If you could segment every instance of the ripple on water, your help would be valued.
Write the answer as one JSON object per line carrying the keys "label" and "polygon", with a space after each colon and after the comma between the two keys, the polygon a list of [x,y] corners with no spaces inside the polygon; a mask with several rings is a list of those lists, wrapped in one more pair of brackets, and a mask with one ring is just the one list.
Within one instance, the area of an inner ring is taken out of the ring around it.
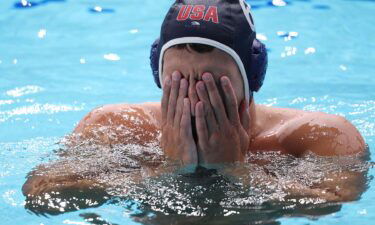
{"label": "ripple on water", "polygon": [[50,153],[57,148],[56,143],[61,139],[57,137],[45,138],[40,137],[38,138],[29,139],[17,142],[0,142],[0,174],[5,175],[16,175],[20,173],[26,173],[34,166],[39,163],[49,161],[56,156]]}
{"label": "ripple on water", "polygon": [[[62,176],[68,175],[70,171],[85,178],[97,180],[100,184],[105,184],[106,191],[110,196],[110,201],[127,209],[134,220],[146,223],[161,224],[166,221],[174,220],[179,222],[187,220],[197,224],[209,218],[218,221],[227,218],[224,224],[241,224],[245,221],[272,221],[282,216],[300,215],[303,210],[306,214],[313,213],[314,209],[326,209],[337,210],[337,205],[330,202],[330,194],[317,195],[316,190],[319,190],[319,184],[328,180],[327,175],[336,174],[341,180],[340,173],[344,171],[365,175],[370,165],[354,157],[319,157],[312,154],[302,158],[298,158],[273,152],[249,155],[248,162],[244,164],[226,165],[217,167],[217,171],[210,171],[202,169],[195,174],[193,168],[179,169],[176,165],[165,162],[162,151],[155,142],[145,146],[129,145],[114,145],[106,147],[85,141],[80,145],[70,149],[66,149],[59,152],[60,158],[56,161],[46,164],[47,171],[36,171],[40,176],[44,173],[55,174]],[[68,211],[72,209],[72,202],[85,201],[84,199],[69,199],[64,202],[58,194],[53,196],[48,196],[48,201],[51,207],[61,211]],[[91,199],[87,203],[92,206],[97,206],[108,200]],[[136,210],[129,209],[136,204]],[[61,205],[61,201],[67,204]]]}
{"label": "ripple on water", "polygon": [[298,97],[291,99],[287,99],[286,103],[284,99],[274,98],[267,99],[263,104],[270,106],[284,105],[288,107],[300,109],[307,111],[316,112],[323,112],[331,114],[339,115],[344,117],[354,124],[360,132],[365,138],[370,138],[375,136],[375,100],[352,100],[348,101],[341,99],[332,97],[328,95],[323,96]]}
{"label": "ripple on water", "polygon": [[6,93],[7,95],[13,97],[20,97],[26,95],[38,93],[44,91],[44,88],[43,88],[39,86],[32,85],[28,85],[23,87],[19,87],[6,91]]}
{"label": "ripple on water", "polygon": [[45,103],[47,104],[44,104],[36,103],[31,105],[27,106],[18,107],[13,109],[4,111],[0,111],[0,123],[9,120],[9,119],[14,117],[26,115],[47,114],[53,114],[63,112],[75,111],[79,111],[83,110],[84,106],[83,104],[79,106],[63,105],[62,103],[61,105]]}

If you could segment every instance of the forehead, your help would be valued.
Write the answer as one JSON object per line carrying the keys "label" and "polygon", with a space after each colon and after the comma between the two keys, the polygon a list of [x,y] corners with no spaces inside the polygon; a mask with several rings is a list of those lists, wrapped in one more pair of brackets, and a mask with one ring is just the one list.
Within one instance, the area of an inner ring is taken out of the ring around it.
{"label": "forehead", "polygon": [[[235,73],[233,72],[239,73],[237,65],[231,56],[225,52],[216,48],[210,52],[200,53],[193,50],[189,48],[184,48],[180,49],[175,47],[170,47],[172,48],[167,49],[164,55],[163,62],[163,72],[169,72],[172,70],[179,70],[190,69],[197,70],[197,72],[228,73]],[[204,70],[206,71],[199,71]]]}

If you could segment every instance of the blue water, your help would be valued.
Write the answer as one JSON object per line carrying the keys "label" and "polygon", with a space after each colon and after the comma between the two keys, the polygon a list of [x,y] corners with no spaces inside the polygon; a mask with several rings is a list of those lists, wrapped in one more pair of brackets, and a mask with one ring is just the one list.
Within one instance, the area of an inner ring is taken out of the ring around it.
{"label": "blue water", "polygon": [[[117,0],[99,1],[45,0],[28,3],[7,0],[0,2],[0,224],[88,224],[81,215],[85,213],[96,213],[106,220],[118,224],[137,224],[130,217],[131,212],[125,210],[122,205],[106,204],[97,208],[47,217],[34,215],[24,208],[24,199],[21,190],[26,174],[39,164],[51,160],[60,138],[70,133],[79,120],[95,107],[106,104],[126,102],[130,103],[159,101],[162,92],[154,85],[149,66],[149,47],[158,35],[161,22],[172,1],[138,0],[121,1]],[[345,116],[359,129],[369,146],[371,153],[375,148],[375,84],[374,69],[375,29],[374,22],[375,0],[292,0],[285,2],[285,6],[276,7],[269,1],[254,0],[249,2],[253,7],[253,12],[259,38],[264,40],[269,50],[269,70],[263,87],[255,97],[257,103],[278,107],[285,107],[324,112]],[[338,212],[317,218],[284,218],[277,220],[282,224],[371,224],[375,217],[375,197],[374,182],[370,181],[368,189],[359,201],[344,204]],[[374,170],[370,168],[369,175],[375,175]]]}

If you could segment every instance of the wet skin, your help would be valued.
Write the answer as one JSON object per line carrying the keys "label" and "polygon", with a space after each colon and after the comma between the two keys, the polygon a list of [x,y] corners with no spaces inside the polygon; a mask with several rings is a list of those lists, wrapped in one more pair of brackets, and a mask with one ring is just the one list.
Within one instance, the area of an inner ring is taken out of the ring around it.
{"label": "wet skin", "polygon": [[[361,135],[355,127],[343,117],[319,112],[309,112],[292,109],[273,108],[255,104],[254,98],[249,103],[245,101],[242,80],[237,67],[233,59],[225,53],[216,49],[212,52],[200,54],[191,50],[171,48],[166,51],[164,58],[163,82],[164,86],[161,103],[155,103],[106,105],[94,110],[81,120],[73,132],[84,140],[90,140],[94,143],[105,145],[126,144],[146,145],[153,142],[159,143],[162,148],[167,159],[179,162],[183,165],[244,162],[246,154],[253,152],[275,151],[300,157],[312,152],[320,156],[344,156],[360,154],[365,151],[365,143]],[[43,190],[39,188],[42,177],[36,177],[31,175],[23,188],[24,195],[38,195],[58,188],[63,189],[63,185],[57,186],[52,180],[59,175],[54,174],[44,175],[48,182],[43,182]],[[337,201],[356,200],[363,189],[355,190],[355,184],[342,195],[337,196],[335,192],[330,196],[324,197]],[[109,132],[98,135],[97,130],[105,126]],[[65,178],[73,185],[80,186],[72,177]],[[324,188],[336,187],[335,179]],[[353,175],[353,182],[364,177]],[[318,194],[319,190],[313,190]],[[196,133],[194,138],[194,128]]]}
{"label": "wet skin", "polygon": [[[74,132],[78,133],[87,138],[93,138],[93,130],[98,127],[109,125],[115,127],[124,125],[147,131],[147,141],[159,141],[167,157],[176,160],[181,160],[183,164],[196,163],[213,163],[243,161],[244,154],[248,152],[267,151],[276,151],[297,156],[302,156],[307,153],[312,152],[322,156],[354,155],[363,152],[365,148],[365,143],[361,135],[355,127],[343,117],[319,112],[310,112],[292,109],[273,108],[255,104],[254,98],[249,105],[245,102],[242,79],[235,63],[229,55],[216,49],[212,52],[202,54],[189,50],[171,48],[167,50],[164,59],[163,83],[164,83],[163,95],[161,103],[148,103],[132,105],[125,104],[109,105],[98,108],[89,114],[79,123]],[[102,137],[101,143],[110,144],[123,143],[127,138],[118,131],[114,137]],[[192,115],[196,118],[195,127],[197,128],[198,140],[193,139],[191,120]],[[137,124],[123,118],[124,114],[136,117],[145,122]],[[144,143],[145,140],[132,138],[131,142],[135,144]],[[161,130],[161,139],[156,139],[157,135]],[[217,147],[212,143],[218,143]]]}
{"label": "wet skin", "polygon": [[[323,156],[353,155],[363,152],[365,148],[365,143],[361,135],[355,127],[343,117],[319,112],[308,112],[300,110],[273,108],[255,104],[254,98],[249,105],[245,102],[242,79],[235,63],[228,54],[216,49],[212,52],[202,54],[191,51],[172,48],[165,53],[164,62],[163,81],[164,85],[162,102],[131,105],[124,104],[103,106],[95,110],[83,119],[73,132],[82,134],[85,138],[93,138],[92,133],[95,127],[107,125],[115,127],[120,125],[135,126],[149,134],[155,134],[148,138],[150,142],[153,138],[160,142],[167,157],[176,160],[180,160],[183,164],[198,163],[213,163],[243,161],[244,156],[247,152],[268,151],[276,151],[297,156],[302,156],[310,152]],[[100,143],[111,144],[122,143],[128,139],[118,132],[114,137],[102,137]],[[143,125],[135,124],[123,118],[124,114],[132,115],[144,121]],[[195,126],[197,130],[198,140],[193,139],[191,120],[192,115],[196,117]],[[134,144],[144,143],[142,139],[131,139]],[[161,131],[161,140],[156,139],[157,135]]]}

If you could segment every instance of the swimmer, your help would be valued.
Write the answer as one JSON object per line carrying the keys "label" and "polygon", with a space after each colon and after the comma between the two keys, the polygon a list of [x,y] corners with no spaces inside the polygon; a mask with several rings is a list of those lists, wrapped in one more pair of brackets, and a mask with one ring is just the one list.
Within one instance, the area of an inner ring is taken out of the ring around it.
{"label": "swimmer", "polygon": [[[319,112],[310,112],[293,109],[268,107],[256,104],[253,93],[260,90],[266,73],[267,65],[267,53],[265,45],[256,39],[256,33],[253,18],[250,12],[250,8],[243,0],[235,1],[210,1],[182,0],[174,3],[167,14],[161,28],[160,36],[153,45],[151,51],[151,65],[155,82],[163,91],[161,102],[155,103],[106,105],[95,109],[82,119],[74,130],[74,135],[80,139],[71,142],[78,144],[82,140],[90,140],[98,144],[108,146],[119,144],[145,145],[155,142],[161,147],[167,160],[176,162],[183,166],[192,166],[209,167],[214,164],[245,162],[247,154],[274,151],[299,157],[312,153],[321,156],[346,156],[363,154],[366,148],[364,140],[356,128],[343,117]],[[55,176],[37,177],[31,175],[23,188],[24,195],[38,195],[44,192],[64,188],[89,188],[95,181],[79,180],[78,175],[69,177],[66,182],[54,182]],[[356,200],[360,191],[355,191],[355,184],[339,194],[333,193],[337,201]],[[332,190],[336,185],[334,176],[323,190]],[[356,184],[356,175],[348,176]],[[318,189],[314,189],[314,193],[321,194]],[[43,178],[50,181],[42,182]],[[41,192],[41,183],[44,188]]]}

